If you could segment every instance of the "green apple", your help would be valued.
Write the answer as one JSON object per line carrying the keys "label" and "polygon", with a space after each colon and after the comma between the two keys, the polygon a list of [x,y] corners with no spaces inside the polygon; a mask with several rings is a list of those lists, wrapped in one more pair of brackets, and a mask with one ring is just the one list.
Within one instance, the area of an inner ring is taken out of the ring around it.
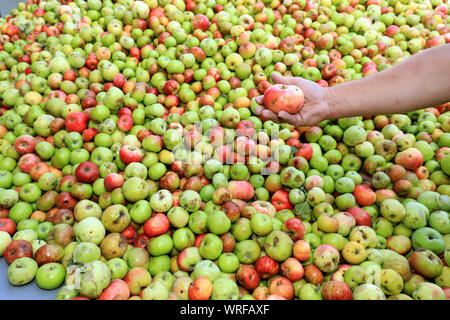
{"label": "green apple", "polygon": [[272,220],[266,214],[260,213],[255,213],[251,218],[250,225],[253,232],[259,236],[264,236],[268,234],[272,231],[273,227]]}
{"label": "green apple", "polygon": [[140,200],[136,202],[135,202],[129,212],[130,217],[133,222],[140,224],[144,223],[147,219],[149,219],[152,213],[151,207],[148,201],[146,200]]}
{"label": "green apple", "polygon": [[215,260],[221,255],[223,248],[223,243],[221,239],[215,234],[211,233],[207,233],[203,238],[200,243],[198,250],[200,254],[204,259]]}
{"label": "green apple", "polygon": [[100,295],[105,288],[109,285],[111,278],[111,271],[104,262],[97,261],[86,263],[80,271],[80,285],[79,290],[80,294],[91,299],[96,298]]}
{"label": "green apple", "polygon": [[177,206],[170,209],[167,214],[167,218],[169,219],[170,224],[176,228],[182,228],[187,225],[187,224],[189,220],[189,213],[184,208],[180,207]]}
{"label": "green apple", "polygon": [[450,267],[446,266],[444,266],[444,267],[440,276],[439,276],[435,279],[435,283],[439,286],[443,288],[444,287],[449,287],[450,285]]}
{"label": "green apple", "polygon": [[104,238],[106,233],[105,227],[99,219],[94,217],[87,217],[75,225],[73,229],[76,237],[78,241],[83,242],[91,242],[97,245],[99,245]]}
{"label": "green apple", "polygon": [[219,278],[221,274],[221,270],[219,268],[213,261],[209,260],[203,260],[198,263],[195,266],[193,271],[192,276],[194,280],[199,277],[206,277],[212,281],[210,282],[214,282],[217,278]]}
{"label": "green apple", "polygon": [[91,262],[97,260],[99,260],[101,256],[101,251],[99,247],[93,243],[89,242],[82,242],[78,244],[77,244],[73,250],[72,253],[72,257],[74,262],[79,263],[86,263]]}
{"label": "green apple", "polygon": [[362,284],[355,288],[353,292],[353,299],[356,300],[386,300],[386,296],[380,288],[373,284]]}
{"label": "green apple", "polygon": [[273,231],[269,234],[268,234],[264,243],[264,247],[266,254],[272,258],[277,261],[283,261],[292,255],[293,241],[286,233],[282,231]]}
{"label": "green apple", "polygon": [[441,198],[439,194],[439,193],[432,191],[424,191],[417,197],[417,201],[421,203],[427,207],[430,212],[434,211],[439,210],[440,206]]}
{"label": "green apple", "polygon": [[306,284],[302,285],[299,291],[298,298],[301,300],[322,300],[322,296],[321,292],[320,287],[310,283],[304,283]]}
{"label": "green apple", "polygon": [[57,300],[69,300],[78,296],[79,295],[78,290],[74,288],[70,288],[66,286],[62,286],[58,291],[55,298]]}
{"label": "green apple", "polygon": [[253,263],[260,257],[261,251],[259,244],[254,240],[246,240],[236,243],[235,249],[235,253],[240,263],[245,264],[251,264]]}
{"label": "green apple", "polygon": [[168,271],[163,271],[158,273],[153,277],[152,282],[156,282],[158,281],[164,284],[168,290],[171,290],[174,284],[175,278],[173,274]]}
{"label": "green apple", "polygon": [[427,249],[433,252],[438,255],[442,253],[445,248],[443,239],[440,233],[434,229],[428,227],[424,227],[416,230],[412,235],[412,244],[414,249]]}
{"label": "green apple", "polygon": [[409,262],[407,258],[399,254],[392,254],[387,256],[384,260],[382,265],[384,269],[391,269],[395,271],[402,277],[403,281],[408,281],[411,276],[411,267]]}
{"label": "green apple", "polygon": [[12,239],[15,240],[25,240],[29,242],[33,242],[34,240],[38,240],[38,236],[36,232],[33,230],[26,229],[28,230],[24,230],[18,231],[14,234]]}
{"label": "green apple", "polygon": [[164,283],[160,281],[156,281],[152,283],[149,286],[143,290],[141,295],[143,300],[166,300],[169,296],[169,291]]}
{"label": "green apple", "polygon": [[378,249],[372,248],[370,248],[366,250],[367,254],[367,260],[375,262],[381,265],[383,262],[385,258],[382,252]]}
{"label": "green apple", "polygon": [[339,251],[341,251],[343,248],[346,242],[344,237],[341,235],[337,233],[329,233],[322,236],[322,243],[324,244],[328,244],[333,246]]}
{"label": "green apple", "polygon": [[402,278],[397,272],[392,269],[382,269],[379,274],[380,284],[381,290],[387,295],[395,295],[400,293],[403,289],[403,280]]}
{"label": "green apple", "polygon": [[438,231],[439,233],[444,234],[450,234],[450,221],[449,212],[441,211],[443,210],[437,210],[439,211],[432,212],[428,219],[428,223],[430,227]]}
{"label": "green apple", "polygon": [[239,259],[234,253],[228,252],[226,253],[222,253],[218,259],[218,265],[220,269],[222,272],[231,273],[235,272],[239,267]]}
{"label": "green apple", "polygon": [[148,266],[148,270],[151,276],[155,276],[159,273],[169,271],[171,266],[171,261],[169,256],[167,255],[161,255],[155,257],[151,256],[149,260]]}
{"label": "green apple", "polygon": [[171,237],[167,234],[163,234],[161,235],[156,237],[152,237],[149,241],[147,245],[147,249],[151,256],[159,256],[167,254],[171,252],[173,248],[173,241]]}
{"label": "green apple", "polygon": [[230,229],[231,225],[231,223],[229,219],[223,211],[218,210],[212,212],[208,215],[206,223],[209,231],[217,235],[220,235],[226,233]]}
{"label": "green apple", "polygon": [[66,271],[62,264],[58,263],[48,263],[43,265],[37,270],[36,275],[36,283],[40,288],[50,290],[55,289],[61,286],[64,282],[66,274]]}
{"label": "green apple", "polygon": [[394,223],[398,223],[398,222],[402,221],[406,214],[406,210],[405,208],[398,200],[394,199],[386,199],[381,203],[380,207],[380,211],[383,216],[384,217],[390,221]]}
{"label": "green apple", "polygon": [[213,288],[211,296],[211,300],[235,300],[239,299],[239,288],[235,281],[226,276],[222,276],[218,278],[213,282]]}
{"label": "green apple", "polygon": [[180,206],[184,208],[189,212],[193,212],[199,210],[202,203],[202,201],[200,196],[197,191],[190,190],[186,190],[181,193],[179,200]]}
{"label": "green apple", "polygon": [[435,284],[428,282],[423,282],[419,284],[418,285],[416,289],[413,293],[412,296],[414,300],[446,300],[446,296],[442,288]]}
{"label": "green apple", "polygon": [[12,240],[11,236],[5,231],[0,231],[0,257],[3,256],[6,249],[8,247]]}
{"label": "green apple", "polygon": [[413,274],[410,278],[409,280],[404,283],[404,288],[403,290],[407,295],[412,296],[413,292],[417,289],[418,285],[423,282],[426,282],[425,278],[418,274]]}
{"label": "green apple", "polygon": [[126,275],[128,272],[128,267],[126,262],[121,258],[114,258],[109,260],[108,260],[106,264],[109,269],[110,269],[111,275],[111,279],[123,279]]}
{"label": "green apple", "polygon": [[8,280],[11,284],[15,286],[19,286],[24,285],[32,281],[35,277],[38,270],[38,264],[31,258],[27,257],[23,257],[15,260],[9,265],[7,272],[7,276]]}
{"label": "green apple", "polygon": [[416,201],[411,201],[405,204],[406,214],[402,222],[407,228],[412,229],[416,229],[427,226],[427,219],[430,215],[429,211],[427,207],[421,203]]}
{"label": "green apple", "polygon": [[344,280],[349,286],[352,290],[356,290],[354,289],[361,284],[365,283],[367,280],[367,276],[366,269],[360,266],[354,265],[347,269],[344,274]]}

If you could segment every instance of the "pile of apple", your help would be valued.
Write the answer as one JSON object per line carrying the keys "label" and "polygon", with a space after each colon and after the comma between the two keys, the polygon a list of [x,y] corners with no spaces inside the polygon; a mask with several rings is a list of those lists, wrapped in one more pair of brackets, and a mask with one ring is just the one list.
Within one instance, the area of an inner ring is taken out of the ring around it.
{"label": "pile of apple", "polygon": [[299,128],[257,117],[255,98],[271,87],[270,74],[275,71],[285,76],[300,76],[328,87],[377,73],[427,48],[450,43],[450,19],[447,0],[199,0],[59,0],[27,0],[0,21],[0,253],[9,265],[6,278],[17,287],[35,281],[41,289],[59,289],[56,299],[358,299],[446,299],[450,297],[450,115],[449,104],[404,114],[327,120],[313,127]]}

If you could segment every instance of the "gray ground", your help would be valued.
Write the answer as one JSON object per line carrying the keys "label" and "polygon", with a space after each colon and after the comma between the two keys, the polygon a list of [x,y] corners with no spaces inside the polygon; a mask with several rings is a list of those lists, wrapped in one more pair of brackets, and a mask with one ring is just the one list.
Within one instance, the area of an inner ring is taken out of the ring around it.
{"label": "gray ground", "polygon": [[[2,256],[0,259],[0,300],[14,300],[18,299],[23,300],[54,300],[57,290],[53,290],[49,291],[40,289],[36,284],[35,281],[27,285],[19,287],[15,287],[9,284],[7,277],[7,273],[8,265]],[[3,17],[10,13],[11,9],[17,8],[17,3],[21,2],[18,0],[0,0],[0,12]]]}
{"label": "gray ground", "polygon": [[[16,0],[0,0],[0,12],[3,17],[4,17],[8,14],[9,14],[12,9],[16,8],[18,3],[22,1]],[[25,2],[24,0],[23,2]]]}
{"label": "gray ground", "polygon": [[34,280],[30,283],[24,286],[12,286],[9,282],[7,278],[7,273],[8,265],[2,256],[0,259],[0,300],[54,300],[58,289],[52,290],[44,290],[39,288]]}

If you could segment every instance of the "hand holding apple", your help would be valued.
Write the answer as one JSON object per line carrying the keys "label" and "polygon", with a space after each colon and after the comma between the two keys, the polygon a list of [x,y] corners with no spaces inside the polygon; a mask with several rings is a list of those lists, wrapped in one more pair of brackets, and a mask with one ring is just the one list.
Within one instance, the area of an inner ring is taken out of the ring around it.
{"label": "hand holding apple", "polygon": [[[278,123],[285,122],[293,125],[297,127],[304,126],[310,126],[316,124],[325,119],[328,119],[332,117],[332,108],[329,102],[326,89],[322,87],[318,84],[312,81],[297,77],[285,77],[275,72],[271,74],[272,81],[277,85],[294,86],[299,87],[304,96],[304,101],[303,106],[299,108],[297,103],[296,108],[290,109],[280,106],[276,108],[267,106],[264,104],[270,100],[264,96],[260,96],[256,98],[256,102],[261,105],[265,105],[265,107],[257,107],[256,113],[265,119],[274,121]],[[301,95],[297,94],[299,101]],[[270,88],[265,91],[270,93]],[[271,110],[279,111],[277,113]],[[293,112],[288,112],[292,110]]]}

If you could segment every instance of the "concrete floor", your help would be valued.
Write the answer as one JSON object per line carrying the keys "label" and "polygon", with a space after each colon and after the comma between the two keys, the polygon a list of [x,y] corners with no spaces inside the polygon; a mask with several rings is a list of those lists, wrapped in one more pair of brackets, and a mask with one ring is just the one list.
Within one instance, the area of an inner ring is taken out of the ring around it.
{"label": "concrete floor", "polygon": [[19,0],[0,0],[0,10],[1,16],[5,17],[5,16],[9,14],[12,9],[16,8],[18,3],[22,1]]}

